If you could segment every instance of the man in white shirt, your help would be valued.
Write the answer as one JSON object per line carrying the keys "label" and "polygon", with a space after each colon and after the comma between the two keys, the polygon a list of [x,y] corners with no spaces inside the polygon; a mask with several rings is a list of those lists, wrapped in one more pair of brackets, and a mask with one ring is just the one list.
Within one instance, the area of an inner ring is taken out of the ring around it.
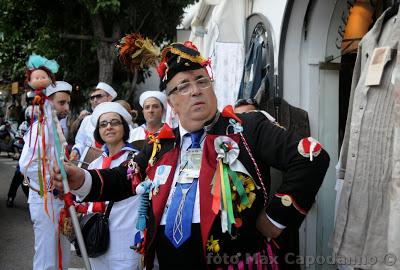
{"label": "man in white shirt", "polygon": [[[75,138],[75,144],[72,149],[70,156],[70,160],[79,160],[84,153],[86,147],[95,146],[95,142],[93,136],[94,128],[90,120],[92,116],[88,115],[83,119]],[[94,110],[96,106],[104,102],[110,101],[114,100],[117,96],[117,92],[108,84],[103,82],[99,82],[95,89],[90,93],[90,101],[92,110]]]}
{"label": "man in white shirt", "polygon": [[[52,165],[52,159],[51,143],[49,124],[50,119],[44,119],[45,123],[39,124],[37,119],[28,131],[24,134],[24,146],[19,161],[20,170],[29,180],[30,187],[28,200],[31,218],[33,224],[35,240],[35,254],[33,260],[33,270],[58,269],[59,263],[59,256],[58,251],[60,246],[62,251],[62,262],[63,268],[67,268],[70,256],[70,243],[62,234],[59,243],[58,232],[58,223],[60,210],[64,205],[63,200],[56,198],[51,191],[44,192],[43,184],[39,178],[39,171],[42,172],[42,161],[39,157],[43,157],[45,151],[49,163],[46,167],[46,172],[43,176],[48,191],[50,187],[50,169]],[[63,81],[57,81],[54,87],[51,85],[46,88],[46,94],[49,102],[55,109],[59,120],[66,118],[70,110],[70,94],[72,90],[72,86],[68,83]],[[38,130],[42,125],[45,135],[46,149],[42,149],[42,137]],[[43,193],[39,195],[41,188]]]}
{"label": "man in white shirt", "polygon": [[140,105],[143,109],[143,115],[146,122],[140,126],[134,129],[132,133],[131,132],[130,142],[141,140],[143,140],[148,137],[149,134],[154,134],[158,132],[161,128],[163,126],[167,104],[167,98],[165,94],[159,91],[145,91],[140,95],[139,102]]}

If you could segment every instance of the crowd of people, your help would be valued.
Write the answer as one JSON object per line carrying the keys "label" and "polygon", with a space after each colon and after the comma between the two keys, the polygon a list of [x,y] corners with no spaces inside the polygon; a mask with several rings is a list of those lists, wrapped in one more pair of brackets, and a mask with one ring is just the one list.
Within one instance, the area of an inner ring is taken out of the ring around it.
{"label": "crowd of people", "polygon": [[[83,110],[73,122],[69,116],[72,86],[68,82],[58,81],[46,88],[47,99],[56,112],[63,133],[69,144],[68,159],[64,164],[72,194],[78,209],[83,214],[109,211],[110,244],[106,253],[90,260],[92,269],[197,269],[279,269],[285,269],[282,251],[277,250],[279,236],[289,227],[299,227],[313,203],[329,164],[329,156],[314,138],[304,138],[283,129],[265,112],[258,111],[256,102],[251,99],[237,101],[234,109],[228,106],[222,111],[217,110],[217,101],[213,88],[213,79],[207,69],[208,64],[192,43],[175,43],[166,47],[160,66],[160,91],[147,91],[141,94],[139,101],[146,123],[139,125],[134,122],[136,114],[125,100],[117,100],[118,94],[111,85],[101,81],[89,94],[91,110]],[[19,165],[12,181],[6,205],[12,208],[16,190],[23,181],[29,188],[28,200],[35,239],[35,254],[33,260],[33,269],[53,269],[68,268],[71,244],[66,237],[58,234],[59,224],[50,218],[47,209],[52,209],[57,219],[64,206],[62,176],[56,162],[43,176],[39,174],[42,158],[31,142],[48,140],[48,131],[38,130],[36,118],[38,107],[30,106],[25,110],[26,121],[21,132],[23,139]],[[285,171],[285,178],[278,190],[271,195],[270,166]],[[171,127],[164,122],[167,106],[179,117],[178,127]],[[41,177],[49,180],[49,190],[46,196],[39,195]],[[140,216],[141,203],[147,199],[146,215]],[[138,238],[143,248],[136,249]],[[226,255],[229,260],[218,260]],[[278,254],[278,261],[271,259]]]}

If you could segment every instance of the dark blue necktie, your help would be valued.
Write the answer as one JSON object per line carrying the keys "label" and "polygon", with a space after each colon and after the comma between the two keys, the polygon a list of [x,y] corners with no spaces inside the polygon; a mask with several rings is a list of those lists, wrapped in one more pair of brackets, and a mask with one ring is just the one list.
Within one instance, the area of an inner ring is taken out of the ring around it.
{"label": "dark blue necktie", "polygon": [[[194,178],[192,183],[181,183],[177,182],[175,190],[168,211],[165,228],[165,235],[176,248],[180,247],[186,240],[190,238],[191,232],[192,219],[198,179]],[[200,140],[204,130],[189,133],[191,137],[192,143],[189,148],[201,148],[200,144]]]}

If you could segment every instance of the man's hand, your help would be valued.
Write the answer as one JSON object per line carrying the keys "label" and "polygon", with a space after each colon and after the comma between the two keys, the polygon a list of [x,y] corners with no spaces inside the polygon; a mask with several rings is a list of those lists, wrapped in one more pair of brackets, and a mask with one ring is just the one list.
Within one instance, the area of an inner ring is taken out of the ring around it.
{"label": "man's hand", "polygon": [[69,156],[71,161],[75,161],[79,159],[80,157],[79,153],[78,151],[74,149],[74,150],[71,151],[70,156]]}
{"label": "man's hand", "polygon": [[268,218],[264,207],[263,210],[260,212],[256,222],[256,226],[259,231],[267,238],[276,238],[281,234],[282,230],[283,229],[280,229],[274,225],[272,223]]}
{"label": "man's hand", "polygon": [[78,118],[81,120],[84,118],[88,115],[90,115],[90,112],[86,110],[82,110],[79,115]]}
{"label": "man's hand", "polygon": [[[79,188],[83,185],[85,179],[85,175],[84,170],[76,166],[66,162],[64,162],[64,167],[66,171],[67,175],[68,183],[71,190],[75,190]],[[63,188],[62,177],[60,169],[58,165],[59,164],[54,164],[51,174],[51,176],[52,182],[56,189],[63,193]]]}

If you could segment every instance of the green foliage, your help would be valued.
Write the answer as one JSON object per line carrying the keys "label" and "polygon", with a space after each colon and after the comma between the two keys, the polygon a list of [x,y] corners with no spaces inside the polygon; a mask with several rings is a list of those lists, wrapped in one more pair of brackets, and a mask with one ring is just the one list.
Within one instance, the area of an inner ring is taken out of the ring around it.
{"label": "green foliage", "polygon": [[[0,31],[3,37],[0,43],[0,66],[1,70],[7,70],[10,76],[14,79],[20,79],[24,69],[25,61],[20,61],[29,53],[38,49],[36,45],[36,40],[42,43],[49,37],[49,32],[45,25],[46,23],[46,19],[45,10],[37,9],[33,3],[29,1],[0,0],[1,11],[0,12]],[[39,40],[37,34],[41,35]]]}
{"label": "green foliage", "polygon": [[[110,38],[115,26],[119,26],[121,37],[127,33],[139,31],[142,35],[152,38],[159,43],[172,40],[176,33],[176,27],[180,22],[184,7],[195,2],[195,0],[145,0],[141,1],[135,0],[55,0],[51,1],[39,0],[0,0],[0,73],[8,76],[10,80],[17,80],[22,82],[24,78],[25,63],[32,52],[39,54],[51,59],[56,59],[60,66],[60,70],[57,75],[57,79],[64,79],[84,89],[94,85],[98,79],[98,48],[101,42],[94,35],[91,17],[100,15],[104,28],[105,38]],[[118,63],[114,68],[114,84],[121,85],[133,77]],[[75,36],[75,38],[67,37],[66,33]]]}
{"label": "green foliage", "polygon": [[90,0],[81,0],[82,3],[92,15],[94,15],[100,12],[109,12],[118,13],[120,8],[120,1],[118,0],[96,0],[98,1]]}

